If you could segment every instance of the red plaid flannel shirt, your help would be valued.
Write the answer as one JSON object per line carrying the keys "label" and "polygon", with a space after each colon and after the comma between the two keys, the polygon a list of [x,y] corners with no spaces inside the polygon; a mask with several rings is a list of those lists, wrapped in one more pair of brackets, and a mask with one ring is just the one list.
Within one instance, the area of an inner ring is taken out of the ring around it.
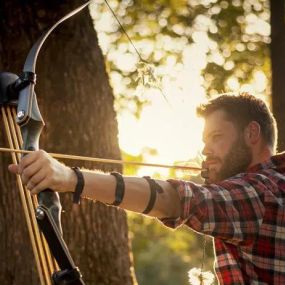
{"label": "red plaid flannel shirt", "polygon": [[220,283],[228,285],[249,284],[285,284],[285,153],[282,153],[263,163],[251,167],[246,173],[242,173],[216,184],[200,185],[190,182],[175,180],[168,180],[177,190],[181,199],[182,215],[177,219],[166,218],[161,220],[165,225],[174,228],[180,225],[184,224],[197,231],[214,237],[216,260],[215,264],[217,277]]}

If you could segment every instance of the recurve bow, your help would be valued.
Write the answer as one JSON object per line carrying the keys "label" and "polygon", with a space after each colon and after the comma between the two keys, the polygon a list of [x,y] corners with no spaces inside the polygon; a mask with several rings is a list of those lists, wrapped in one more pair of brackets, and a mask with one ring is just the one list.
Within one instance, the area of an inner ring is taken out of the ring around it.
{"label": "recurve bow", "polygon": [[[22,74],[18,76],[12,73],[6,72],[0,72],[0,104],[2,107],[2,114],[4,115],[3,106],[13,104],[17,106],[16,118],[16,122],[20,129],[23,140],[22,149],[34,151],[39,149],[39,140],[41,132],[44,126],[44,122],[38,106],[36,95],[34,89],[36,81],[36,72],[35,74],[37,56],[44,42],[51,32],[62,22],[79,12],[88,5],[92,1],[88,1],[62,18],[43,34],[31,48],[25,62]],[[61,209],[59,194],[47,189],[38,195],[38,205],[36,209],[35,214],[38,225],[46,239],[49,248],[60,270],[53,272],[51,279],[54,284],[61,284],[80,285],[84,284],[79,269],[76,267],[62,236],[61,219],[60,221]],[[41,285],[50,284],[50,281],[45,281],[43,277],[41,278]]]}

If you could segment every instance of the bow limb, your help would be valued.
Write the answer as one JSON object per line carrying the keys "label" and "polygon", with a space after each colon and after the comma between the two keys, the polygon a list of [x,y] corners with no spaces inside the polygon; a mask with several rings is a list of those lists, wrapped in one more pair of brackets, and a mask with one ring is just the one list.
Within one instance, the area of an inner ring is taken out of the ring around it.
{"label": "bow limb", "polygon": [[[23,139],[23,150],[39,150],[39,140],[41,132],[44,126],[44,122],[37,103],[36,95],[34,91],[34,87],[36,82],[36,75],[35,73],[37,56],[44,42],[51,32],[62,22],[79,12],[88,5],[92,1],[88,1],[62,18],[41,36],[31,49],[27,57],[24,65],[23,72],[18,81],[16,81],[15,88],[20,90],[19,93],[16,121],[19,126],[20,126]],[[58,194],[48,189],[39,194],[38,197],[39,205],[43,205],[48,208],[59,230],[62,232],[60,220],[61,206]]]}
{"label": "bow limb", "polygon": [[[44,122],[38,105],[34,89],[36,81],[35,69],[37,57],[41,47],[48,36],[59,24],[77,13],[87,6],[92,1],[88,1],[62,18],[56,23],[46,32],[41,36],[31,49],[27,57],[24,65],[23,72],[19,77],[14,74],[6,72],[0,73],[0,105],[11,104],[12,102],[17,103],[16,122],[20,128],[23,139],[22,149],[33,151],[39,149],[39,141],[42,130],[44,126]],[[37,222],[46,239],[53,256],[54,256],[61,271],[55,272],[52,277],[53,284],[65,284],[76,285],[82,285],[84,284],[79,271],[75,265],[71,257],[68,249],[62,237],[60,217],[61,211],[61,206],[58,194],[48,189],[38,194],[38,207],[36,211]],[[40,282],[42,284],[51,284],[47,279],[47,283]]]}

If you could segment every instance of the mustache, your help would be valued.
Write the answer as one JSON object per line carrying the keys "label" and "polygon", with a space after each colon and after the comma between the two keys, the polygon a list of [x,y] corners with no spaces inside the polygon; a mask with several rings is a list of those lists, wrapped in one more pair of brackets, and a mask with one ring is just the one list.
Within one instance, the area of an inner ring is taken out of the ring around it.
{"label": "mustache", "polygon": [[205,165],[205,166],[211,163],[212,162],[217,162],[215,161],[222,162],[222,161],[219,157],[215,156],[207,156],[205,160],[202,162],[202,166]]}
{"label": "mustache", "polygon": [[210,155],[206,157],[205,160],[202,161],[202,165],[201,176],[205,181],[206,184],[210,183],[209,178],[210,180],[210,167],[211,163],[216,162],[220,162],[221,164],[222,160],[219,157],[211,155]]}

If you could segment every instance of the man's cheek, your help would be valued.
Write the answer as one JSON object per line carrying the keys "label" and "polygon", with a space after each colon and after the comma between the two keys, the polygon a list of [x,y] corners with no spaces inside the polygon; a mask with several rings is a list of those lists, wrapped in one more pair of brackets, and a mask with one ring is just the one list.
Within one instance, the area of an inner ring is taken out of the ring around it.
{"label": "man's cheek", "polygon": [[216,156],[222,159],[222,158],[226,156],[229,151],[230,151],[232,143],[232,139],[228,137],[221,140],[220,140],[213,146],[213,150]]}

